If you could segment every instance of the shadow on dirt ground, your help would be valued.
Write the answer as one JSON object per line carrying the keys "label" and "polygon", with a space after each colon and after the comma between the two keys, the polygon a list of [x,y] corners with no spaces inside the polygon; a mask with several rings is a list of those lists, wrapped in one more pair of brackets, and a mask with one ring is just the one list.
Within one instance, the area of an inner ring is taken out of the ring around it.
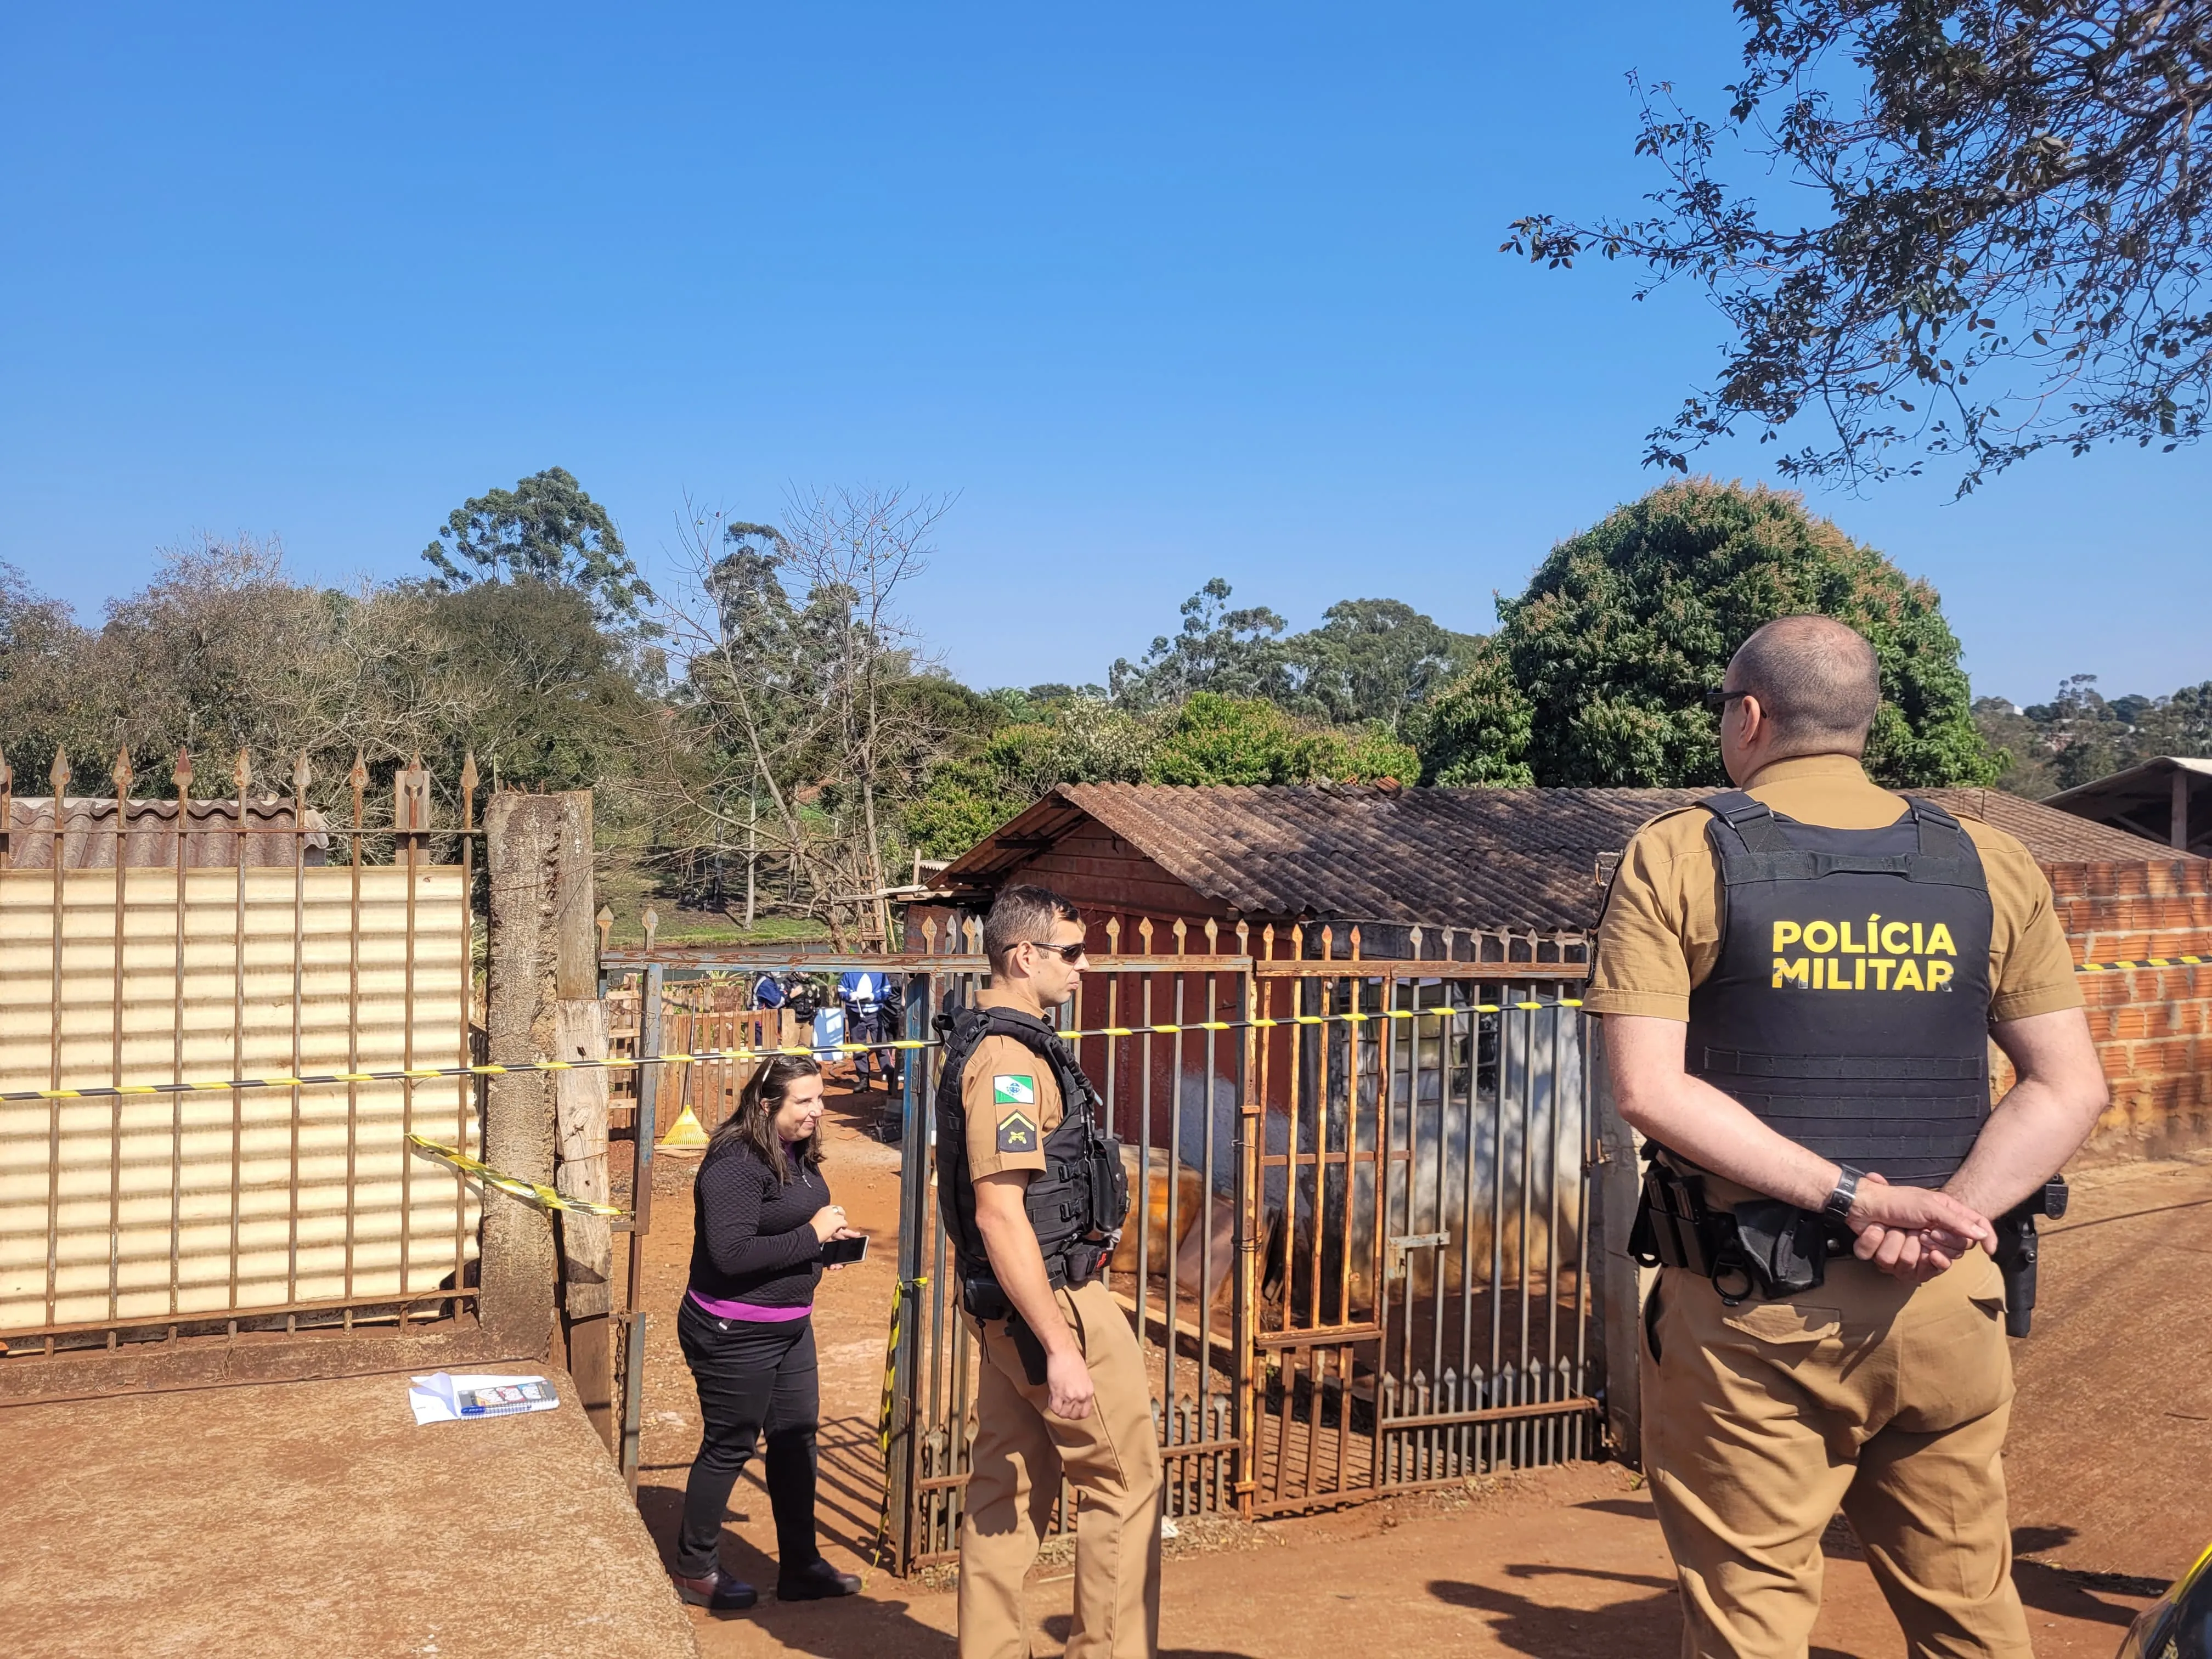
{"label": "shadow on dirt ground", "polygon": [[[1474,1491],[1413,1495],[1259,1528],[1244,1552],[1170,1558],[1163,1573],[1163,1659],[1334,1659],[1375,1651],[1384,1632],[1392,1656],[1632,1659],[1674,1651],[1680,1632],[1671,1568],[1648,1500],[1631,1471],[1585,1463],[1510,1475]],[[2021,1384],[2008,1468],[2014,1477],[2019,1583],[2039,1659],[2107,1659],[2169,1557],[2212,1535],[2212,1493],[2202,1487],[2191,1413],[2212,1418],[2198,1370],[2175,1370],[2191,1341],[2212,1342],[2212,1315],[2160,1303],[2159,1287],[2185,1255],[2212,1249],[2212,1164],[2165,1164],[2087,1179],[2066,1232],[2053,1231],[2035,1337],[2014,1347]],[[865,1572],[865,1592],[850,1601],[782,1607],[774,1601],[771,1519],[756,1469],[737,1487],[725,1535],[725,1565],[769,1592],[753,1613],[724,1620],[690,1613],[705,1659],[797,1653],[821,1659],[955,1659],[956,1597],[872,1569],[882,1489],[875,1432],[896,1244],[899,1152],[873,1138],[885,1100],[832,1085],[827,1174],[836,1198],[875,1239],[869,1261],[824,1281],[815,1314],[824,1396],[820,1510],[824,1552],[842,1569]],[[700,1425],[672,1327],[690,1253],[690,1165],[663,1161],[654,1232],[647,1242],[648,1377],[640,1508],[664,1553],[672,1539]],[[1847,1528],[1827,1539],[1826,1595],[1810,1659],[1903,1659],[1903,1639]],[[1060,1654],[1071,1624],[1073,1577],[1065,1561],[1037,1568],[1029,1593],[1036,1653]],[[2172,1363],[2151,1382],[2113,1379],[2147,1344]],[[2114,1410],[2159,1459],[2115,1455]],[[2133,1351],[2115,1352],[2112,1330],[2123,1309]]]}

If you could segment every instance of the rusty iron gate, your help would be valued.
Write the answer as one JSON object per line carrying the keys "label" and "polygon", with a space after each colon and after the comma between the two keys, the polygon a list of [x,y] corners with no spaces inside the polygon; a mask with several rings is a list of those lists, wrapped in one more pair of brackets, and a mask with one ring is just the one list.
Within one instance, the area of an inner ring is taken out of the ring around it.
{"label": "rusty iron gate", "polygon": [[[1121,1143],[1133,1200],[1109,1282],[1139,1339],[1164,1456],[1166,1516],[1267,1515],[1600,1453],[1589,1220],[1591,1130],[1579,963],[1455,960],[1479,948],[1471,935],[1411,932],[1412,956],[1363,960],[1357,928],[1233,929],[1107,921],[1075,1001],[1060,1014]],[[963,1315],[935,1194],[933,1105],[940,1066],[933,1018],[970,1004],[988,979],[975,927],[944,934],[925,921],[899,954],[705,950],[611,953],[611,969],[640,969],[638,1048],[649,1060],[675,1019],[672,976],[866,969],[901,980],[908,1060],[896,1125],[902,1157],[897,1290],[885,1395],[886,1557],[899,1572],[953,1559],[967,1481],[977,1352]],[[652,1139],[683,1069],[647,1064],[639,1070],[638,1193],[648,1191]],[[625,1389],[626,1442],[634,1447],[638,1390]],[[1073,1505],[1063,1492],[1055,1525],[1073,1526]]]}
{"label": "rusty iron gate", "polygon": [[[340,1087],[228,1088],[222,1079],[453,1067],[471,1060],[473,765],[464,769],[457,822],[432,828],[433,780],[418,762],[395,775],[392,817],[371,824],[363,764],[348,777],[352,818],[315,810],[306,757],[290,769],[282,796],[260,792],[243,751],[230,768],[231,798],[194,799],[190,758],[179,757],[171,799],[134,799],[127,759],[115,764],[111,799],[70,796],[69,763],[57,757],[46,798],[18,797],[0,765],[0,1091],[48,1090],[53,1098],[0,1105],[0,1360],[322,1328],[429,1329],[473,1299],[478,1199],[461,1177],[409,1156],[406,1135],[417,1131],[472,1152],[481,1143],[476,1079],[362,1080]],[[105,1097],[70,1099],[63,1091],[94,1085]]]}

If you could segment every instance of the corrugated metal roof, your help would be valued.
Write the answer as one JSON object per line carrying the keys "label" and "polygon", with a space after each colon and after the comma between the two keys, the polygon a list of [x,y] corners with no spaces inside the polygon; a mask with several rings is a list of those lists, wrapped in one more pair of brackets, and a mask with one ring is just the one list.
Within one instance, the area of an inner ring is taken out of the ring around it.
{"label": "corrugated metal roof", "polygon": [[[1594,927],[1600,894],[1599,857],[1618,853],[1641,824],[1660,813],[1694,803],[1711,791],[1656,789],[1404,789],[1340,786],[1236,787],[1085,784],[1055,790],[952,864],[935,879],[948,890],[985,889],[1090,817],[1199,894],[1247,918],[1361,920],[1445,927],[1574,932]],[[2135,862],[2175,856],[2159,845],[1996,791],[1936,790],[1923,793],[1952,811],[1982,818],[2021,840],[2040,862]]]}

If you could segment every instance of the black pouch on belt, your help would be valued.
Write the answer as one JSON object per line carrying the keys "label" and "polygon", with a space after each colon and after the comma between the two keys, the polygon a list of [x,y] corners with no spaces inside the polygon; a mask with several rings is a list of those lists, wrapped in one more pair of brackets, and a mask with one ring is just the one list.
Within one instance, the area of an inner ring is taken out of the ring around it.
{"label": "black pouch on belt", "polygon": [[961,1285],[961,1304],[963,1310],[980,1322],[988,1322],[1012,1316],[1013,1310],[1001,1286],[991,1276],[978,1275],[963,1278]]}
{"label": "black pouch on belt", "polygon": [[1694,1176],[1682,1176],[1654,1158],[1646,1164],[1640,1200],[1629,1244],[1630,1255],[1644,1266],[1668,1266],[1710,1279],[1733,1230],[1725,1218],[1714,1214],[1705,1202],[1701,1182]]}

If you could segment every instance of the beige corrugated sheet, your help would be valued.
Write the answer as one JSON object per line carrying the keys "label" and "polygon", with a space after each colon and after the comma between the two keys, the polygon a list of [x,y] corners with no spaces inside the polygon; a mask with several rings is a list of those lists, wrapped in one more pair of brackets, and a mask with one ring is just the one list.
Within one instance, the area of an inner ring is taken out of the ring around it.
{"label": "beige corrugated sheet", "polygon": [[[185,1315],[434,1288],[454,1271],[457,1222],[473,1256],[477,1205],[453,1177],[404,1151],[402,1086],[361,1085],[353,1114],[344,1086],[298,1091],[275,1090],[0,1105],[0,1334],[48,1324],[49,1228],[53,1224],[55,1324],[161,1316],[172,1311],[169,1263],[173,1236],[181,1279],[173,1310]],[[183,964],[179,975],[177,877],[173,868],[125,868],[121,1000],[116,999],[116,874],[112,869],[65,870],[60,968],[59,1078],[64,1086],[371,1069],[460,1064],[466,975],[462,879],[456,867],[422,867],[412,875],[412,965],[410,969],[410,875],[401,866],[362,869],[357,938],[350,868],[190,869],[185,873]],[[50,871],[0,872],[0,1090],[44,1089],[53,1074],[57,969]],[[459,1083],[417,1085],[412,1121],[423,1133],[474,1146],[477,1130]],[[241,1190],[233,1244],[233,1169]]]}

